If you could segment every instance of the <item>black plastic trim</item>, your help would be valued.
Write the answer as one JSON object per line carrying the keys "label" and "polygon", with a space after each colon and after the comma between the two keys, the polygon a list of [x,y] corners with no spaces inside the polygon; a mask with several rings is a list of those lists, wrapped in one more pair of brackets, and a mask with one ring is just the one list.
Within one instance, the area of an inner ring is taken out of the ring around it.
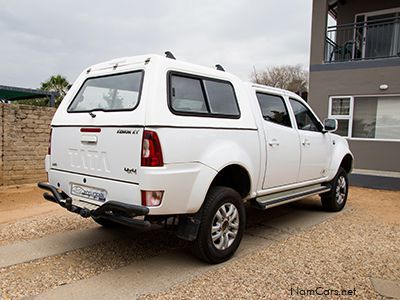
{"label": "black plastic trim", "polygon": [[258,131],[258,129],[256,128],[252,128],[230,127],[223,127],[201,126],[189,126],[167,125],[144,125],[146,126],[140,125],[53,125],[51,126],[56,128],[69,127],[74,127],[78,128],[85,127],[92,127],[109,128],[107,127],[114,128],[170,128],[191,129],[206,129],[227,130],[239,130]]}
{"label": "black plastic trim", "polygon": [[50,126],[55,128],[60,127],[74,127],[79,128],[85,127],[90,127],[99,128],[97,127],[106,128],[143,128],[146,126],[142,125],[89,125],[78,124],[74,125],[52,125]]}
{"label": "black plastic trim", "polygon": [[141,206],[123,203],[115,201],[108,201],[101,205],[100,207],[93,211],[92,216],[95,217],[99,217],[105,215],[107,211],[119,212],[121,215],[132,216],[145,215],[149,213],[149,208],[145,206]]}
{"label": "black plastic trim", "polygon": [[254,131],[258,131],[258,129],[256,128],[249,128],[229,127],[222,127],[202,126],[183,126],[165,125],[146,125],[146,128],[172,128],[191,129],[206,129],[225,130],[241,130]]}

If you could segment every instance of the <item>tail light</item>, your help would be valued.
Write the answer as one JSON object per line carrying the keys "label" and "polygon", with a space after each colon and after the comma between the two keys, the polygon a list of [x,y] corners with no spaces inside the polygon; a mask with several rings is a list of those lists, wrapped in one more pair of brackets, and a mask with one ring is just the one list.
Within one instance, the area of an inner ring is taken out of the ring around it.
{"label": "tail light", "polygon": [[158,206],[161,204],[164,191],[141,191],[142,201],[142,205],[145,206]]}
{"label": "tail light", "polygon": [[52,131],[52,127],[50,130],[49,142],[48,145],[48,155],[51,155],[51,143]]}
{"label": "tail light", "polygon": [[163,166],[163,158],[160,141],[156,132],[148,130],[144,130],[143,135],[142,145],[142,149],[141,166],[154,167]]}
{"label": "tail light", "polygon": [[99,133],[101,132],[101,128],[80,128],[80,132],[91,133]]}

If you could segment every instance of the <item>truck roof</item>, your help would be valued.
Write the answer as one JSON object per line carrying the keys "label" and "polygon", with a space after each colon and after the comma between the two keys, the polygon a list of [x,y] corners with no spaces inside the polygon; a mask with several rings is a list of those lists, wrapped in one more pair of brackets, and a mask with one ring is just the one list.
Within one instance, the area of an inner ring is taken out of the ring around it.
{"label": "truck roof", "polygon": [[277,93],[284,94],[298,98],[300,97],[298,95],[290,91],[278,88],[247,81],[244,81],[234,74],[229,72],[218,70],[215,68],[191,63],[177,59],[172,59],[162,55],[156,54],[146,54],[142,55],[116,58],[106,61],[91,66],[86,70],[98,70],[110,68],[116,66],[121,66],[148,63],[155,61],[159,63],[159,64],[177,67],[184,69],[188,69],[199,72],[203,73],[205,75],[213,75],[220,78],[222,74],[222,76],[228,79],[233,79],[241,81],[246,85],[252,88],[258,88]]}
{"label": "truck roof", "polygon": [[90,66],[88,69],[93,70],[97,70],[117,66],[137,64],[143,64],[143,63],[156,61],[160,64],[179,67],[185,69],[189,69],[202,72],[208,74],[219,74],[217,75],[226,74],[228,77],[233,76],[240,80],[237,76],[231,73],[219,70],[213,67],[204,66],[191,63],[177,59],[173,59],[157,54],[146,54],[142,55],[126,57],[117,58]]}

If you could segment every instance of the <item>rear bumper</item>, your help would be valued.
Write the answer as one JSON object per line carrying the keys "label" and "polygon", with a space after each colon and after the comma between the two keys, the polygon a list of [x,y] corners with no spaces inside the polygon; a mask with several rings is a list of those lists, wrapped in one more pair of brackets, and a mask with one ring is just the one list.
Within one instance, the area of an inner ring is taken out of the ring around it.
{"label": "rear bumper", "polygon": [[137,183],[126,182],[84,174],[84,170],[78,173],[55,169],[49,169],[48,175],[49,183],[54,186],[59,188],[68,194],[75,201],[76,197],[72,195],[72,184],[81,185],[89,187],[98,188],[106,191],[107,195],[106,199],[117,199],[119,202],[134,205],[141,206],[141,191],[164,191],[162,202],[160,206],[149,207],[149,215],[165,215],[192,214],[197,212],[202,204],[212,179],[216,176],[217,172],[204,164],[194,162],[188,163],[166,164],[162,167],[141,167],[138,171],[138,178]]}
{"label": "rear bumper", "polygon": [[103,218],[108,219],[121,224],[133,227],[150,227],[150,222],[144,220],[132,219],[135,217],[147,215],[150,209],[144,206],[135,205],[114,201],[108,201],[94,209],[89,209],[84,207],[80,207],[73,204],[73,200],[63,191],[50,184],[41,182],[38,183],[38,187],[49,192],[43,193],[43,197],[47,200],[58,204],[69,211],[79,214],[83,217]]}

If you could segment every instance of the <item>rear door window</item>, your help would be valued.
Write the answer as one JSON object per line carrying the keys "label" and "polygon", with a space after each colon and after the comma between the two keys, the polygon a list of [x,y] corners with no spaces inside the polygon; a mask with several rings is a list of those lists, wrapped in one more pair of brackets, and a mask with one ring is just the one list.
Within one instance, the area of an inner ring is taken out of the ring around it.
{"label": "rear door window", "polygon": [[111,111],[132,110],[136,108],[139,102],[143,78],[143,71],[137,71],[128,73],[110,75],[90,78],[86,80],[73,100],[68,108],[68,112],[86,112],[98,110],[105,111]]}
{"label": "rear door window", "polygon": [[256,93],[262,114],[262,115],[265,120],[271,122],[284,126],[291,127],[290,117],[283,98],[279,96],[275,95],[268,94],[262,93]]}

